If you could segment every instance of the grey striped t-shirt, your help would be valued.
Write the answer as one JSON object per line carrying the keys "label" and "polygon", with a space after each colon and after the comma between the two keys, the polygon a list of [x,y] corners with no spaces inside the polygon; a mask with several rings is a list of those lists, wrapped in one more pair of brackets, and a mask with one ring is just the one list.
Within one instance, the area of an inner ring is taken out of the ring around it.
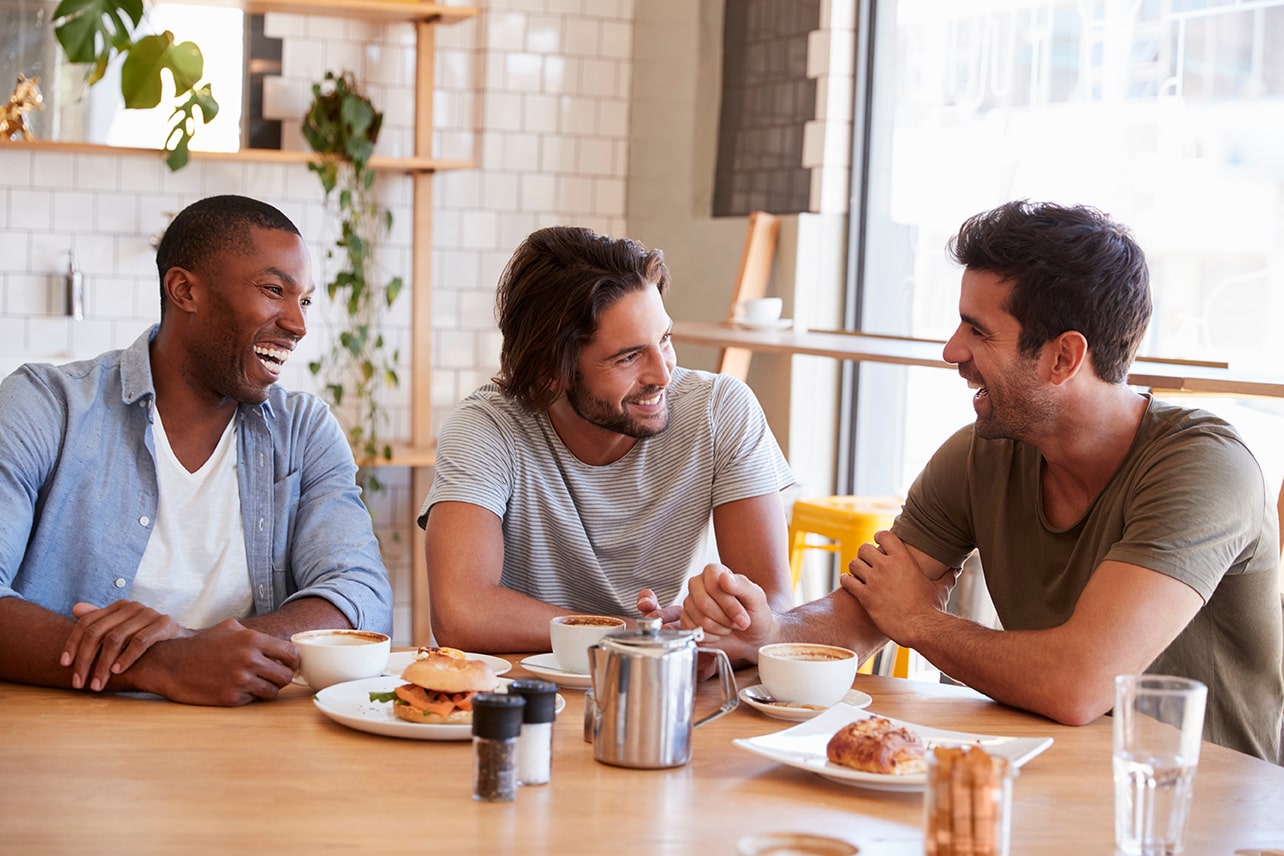
{"label": "grey striped t-shirt", "polygon": [[651,587],[665,606],[677,602],[687,577],[718,557],[710,528],[714,506],[782,490],[795,481],[752,391],[736,378],[675,368],[669,388],[670,423],[666,431],[640,441],[622,459],[602,467],[582,463],[561,442],[546,413],[531,413],[487,383],[463,401],[448,419],[439,434],[434,482],[418,518],[424,527],[430,507],[440,501],[460,501],[482,506],[502,518],[505,558],[500,584],[549,603],[577,611],[635,616],[638,590]]}

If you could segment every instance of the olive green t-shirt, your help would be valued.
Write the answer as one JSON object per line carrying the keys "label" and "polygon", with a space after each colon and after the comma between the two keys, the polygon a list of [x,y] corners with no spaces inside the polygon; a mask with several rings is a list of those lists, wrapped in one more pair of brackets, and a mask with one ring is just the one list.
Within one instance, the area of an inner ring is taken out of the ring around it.
{"label": "olive green t-shirt", "polygon": [[1274,762],[1278,757],[1284,695],[1277,512],[1259,465],[1232,427],[1206,411],[1186,409],[1151,399],[1126,460],[1078,522],[1060,530],[1044,518],[1040,490],[1041,453],[1022,441],[976,439],[971,425],[959,431],[938,450],[913,485],[893,531],[910,544],[951,567],[959,566],[971,551],[978,548],[986,584],[1004,629],[1045,629],[1067,621],[1090,577],[1103,561],[1114,560],[1148,568],[1188,584],[1206,604],[1146,671],[1196,678],[1209,686],[1204,738]]}

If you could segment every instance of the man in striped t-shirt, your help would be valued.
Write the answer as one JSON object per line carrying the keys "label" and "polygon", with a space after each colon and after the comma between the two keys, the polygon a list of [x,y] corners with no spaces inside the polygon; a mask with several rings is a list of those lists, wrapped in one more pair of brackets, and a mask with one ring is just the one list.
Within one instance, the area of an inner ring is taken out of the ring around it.
{"label": "man in striped t-shirt", "polygon": [[497,308],[503,340],[499,375],[464,400],[439,432],[434,482],[418,519],[425,530],[433,632],[438,643],[480,652],[548,651],[548,619],[559,614],[588,613],[633,617],[654,612],[676,621],[687,577],[716,561],[754,580],[778,609],[792,605],[786,549],[786,519],[779,495],[794,479],[749,387],[734,378],[678,368],[671,340],[671,321],[663,304],[670,276],[660,251],[572,226],[537,230],[521,244],[498,282]]}

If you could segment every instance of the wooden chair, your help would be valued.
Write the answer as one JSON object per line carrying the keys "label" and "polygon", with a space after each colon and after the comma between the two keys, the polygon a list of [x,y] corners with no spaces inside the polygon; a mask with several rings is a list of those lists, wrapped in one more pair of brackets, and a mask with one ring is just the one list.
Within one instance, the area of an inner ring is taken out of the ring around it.
{"label": "wooden chair", "polygon": [[[778,217],[764,211],[754,211],[749,216],[749,224],[741,260],[729,307],[728,321],[733,320],[737,303],[744,300],[762,298],[766,295],[779,234],[780,222]],[[717,372],[732,375],[742,381],[746,379],[752,353],[749,349],[732,347],[721,349],[717,368]]]}

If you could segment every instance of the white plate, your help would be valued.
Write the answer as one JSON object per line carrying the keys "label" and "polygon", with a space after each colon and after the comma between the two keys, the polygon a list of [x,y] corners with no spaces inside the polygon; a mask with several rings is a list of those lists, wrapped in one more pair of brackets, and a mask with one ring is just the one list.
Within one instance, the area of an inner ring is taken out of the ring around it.
{"label": "white plate", "polygon": [[732,326],[740,329],[762,331],[782,331],[790,329],[793,324],[793,319],[778,319],[770,321],[761,322],[751,321],[743,319],[733,319],[731,322]]}
{"label": "white plate", "polygon": [[[832,781],[851,786],[888,791],[918,791],[924,789],[926,774],[897,775],[862,772],[828,762],[826,752],[828,741],[841,727],[874,714],[841,703],[807,721],[784,730],[750,739],[735,739],[732,743],[751,752],[786,765],[817,774]],[[1006,757],[1016,769],[1049,747],[1053,741],[1052,737],[1034,738],[1017,738],[941,730],[889,718],[894,725],[907,727],[917,733],[929,745],[981,745],[988,753]]]}
{"label": "white plate", "polygon": [[[388,675],[400,676],[401,672],[415,659],[416,651],[401,651],[391,653],[383,674]],[[465,652],[466,659],[479,660],[489,665],[496,675],[502,675],[511,670],[512,664],[506,659],[491,655]]]}
{"label": "white plate", "polygon": [[[771,698],[762,684],[743,688],[739,692],[739,699],[768,717],[788,721],[803,721],[811,719],[823,712],[826,708],[814,707],[801,707],[763,699]],[[858,709],[866,707],[872,703],[872,696],[854,689],[848,692],[839,702]]]}
{"label": "white plate", "polygon": [[[386,675],[378,677],[337,684],[320,691],[314,695],[314,704],[326,716],[334,721],[357,730],[379,735],[412,739],[442,741],[472,739],[472,724],[423,724],[410,722],[396,718],[390,702],[371,702],[368,696],[372,692],[390,692],[403,683],[399,677]],[[555,703],[555,712],[560,713],[566,703],[565,698],[558,693]],[[499,691],[505,691],[510,681],[501,677]]]}
{"label": "white plate", "polygon": [[591,688],[591,675],[574,673],[561,669],[555,656],[551,653],[529,656],[520,661],[521,665],[529,671],[542,677],[555,682],[564,688],[581,689]]}

